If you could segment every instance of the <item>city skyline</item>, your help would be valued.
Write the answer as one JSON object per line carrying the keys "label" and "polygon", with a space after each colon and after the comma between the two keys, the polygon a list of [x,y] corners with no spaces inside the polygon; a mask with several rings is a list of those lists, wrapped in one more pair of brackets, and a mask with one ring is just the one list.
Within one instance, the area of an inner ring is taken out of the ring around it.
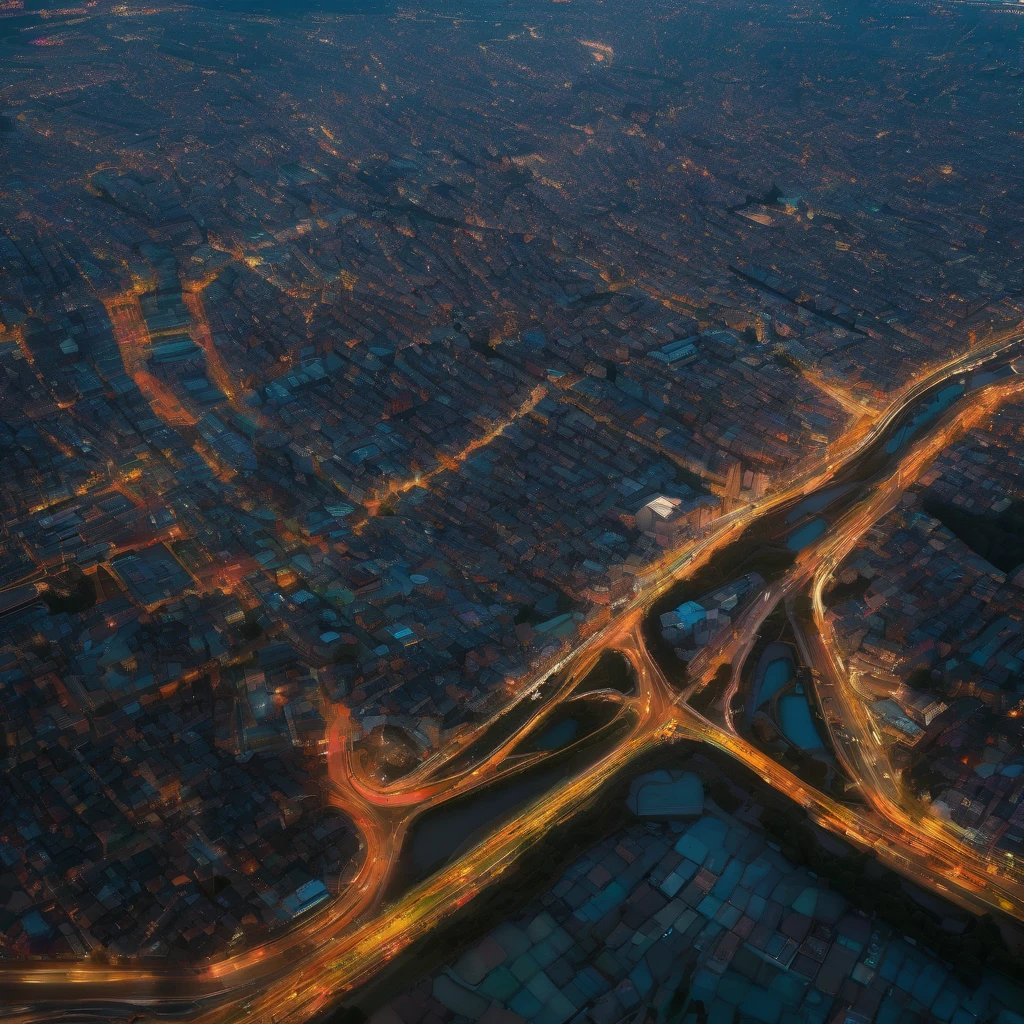
{"label": "city skyline", "polygon": [[1012,4],[642,4],[627,11],[600,0],[490,4],[57,4],[13,0],[0,6],[0,749],[0,1021],[159,1020],[405,1024],[762,1021],[1015,1020],[1024,956],[1024,307],[1020,20]]}

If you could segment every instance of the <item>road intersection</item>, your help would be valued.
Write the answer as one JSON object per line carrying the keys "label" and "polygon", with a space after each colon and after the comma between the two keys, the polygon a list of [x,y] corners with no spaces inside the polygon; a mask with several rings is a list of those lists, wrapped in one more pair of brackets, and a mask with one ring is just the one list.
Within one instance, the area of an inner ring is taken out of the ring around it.
{"label": "road intersection", "polygon": [[[367,777],[353,745],[351,722],[345,708],[334,708],[328,725],[329,800],[347,813],[362,836],[361,863],[343,893],[326,909],[262,944],[193,966],[32,960],[0,962],[0,1020],[23,1024],[93,1018],[98,1013],[144,1020],[167,1011],[196,1024],[302,1022],[365,982],[402,951],[425,936],[513,867],[526,850],[599,796],[607,781],[639,757],[677,738],[707,743],[747,764],[769,784],[804,806],[812,819],[921,884],[976,912],[996,910],[1024,919],[1024,885],[1001,865],[992,866],[948,827],[909,802],[880,757],[863,704],[850,691],[839,655],[825,628],[823,595],[828,579],[856,543],[956,436],[986,420],[1000,404],[1024,395],[1024,379],[1011,376],[968,394],[900,454],[890,471],[874,477],[826,535],[800,553],[791,569],[753,598],[723,636],[716,637],[703,660],[704,669],[682,694],[674,690],[644,644],[642,624],[653,603],[680,579],[688,577],[757,520],[823,487],[874,445],[929,390],[1009,351],[1018,337],[987,345],[921,375],[883,414],[861,420],[801,476],[756,505],[744,506],[719,520],[710,535],[666,556],[645,574],[636,597],[572,651],[524,688],[503,715],[536,696],[545,680],[555,679],[520,725],[475,760],[460,756],[496,722],[496,715],[395,783],[384,786]],[[409,826],[429,809],[522,772],[544,760],[544,753],[516,753],[609,650],[627,657],[637,680],[633,695],[615,695],[618,740],[582,770],[525,807],[466,852],[391,902],[385,899]],[[801,635],[802,650],[823,690],[819,695],[842,709],[843,729],[829,728],[835,752],[866,798],[866,810],[853,809],[812,788],[737,733],[731,711],[742,668],[769,614],[809,587],[818,631]],[[717,667],[733,666],[731,682],[706,716],[695,711],[686,700],[712,683]]]}

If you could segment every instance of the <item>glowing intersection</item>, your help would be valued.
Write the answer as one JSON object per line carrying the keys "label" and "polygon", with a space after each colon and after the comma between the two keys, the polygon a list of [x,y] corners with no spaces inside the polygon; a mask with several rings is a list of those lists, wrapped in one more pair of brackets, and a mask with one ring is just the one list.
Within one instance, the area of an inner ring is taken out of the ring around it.
{"label": "glowing intersection", "polygon": [[[840,660],[824,625],[822,594],[829,576],[855,544],[957,435],[983,422],[1001,403],[1024,394],[1024,380],[1014,376],[969,394],[945,417],[911,445],[882,479],[873,481],[827,535],[803,551],[787,574],[760,593],[707,653],[704,673],[682,695],[674,691],[646,649],[640,628],[646,612],[660,595],[738,537],[755,520],[824,485],[861,455],[929,389],[1008,350],[1018,339],[1007,339],[952,361],[923,375],[872,423],[856,422],[819,463],[763,502],[724,516],[710,536],[668,556],[646,574],[639,595],[556,666],[558,683],[519,727],[476,760],[456,759],[494,723],[487,721],[398,781],[385,787],[365,777],[352,746],[347,710],[335,707],[328,728],[329,799],[349,815],[362,835],[362,860],[347,889],[330,907],[260,945],[190,967],[154,967],[144,963],[10,961],[0,963],[1,1019],[22,1024],[85,1018],[100,1012],[144,1021],[168,1009],[197,1024],[255,1021],[280,1023],[306,1020],[362,983],[513,867],[523,853],[597,796],[610,778],[639,756],[677,738],[708,743],[749,765],[768,783],[804,806],[814,821],[875,854],[892,867],[974,911],[996,910],[1024,918],[1024,884],[962,842],[947,825],[928,817],[899,788],[885,767],[861,702],[849,690]],[[606,651],[618,651],[630,661],[637,681],[634,695],[605,694],[617,703],[618,740],[586,768],[530,804],[464,854],[389,904],[384,898],[410,825],[428,809],[536,766],[548,754],[510,754],[556,710]],[[843,730],[830,729],[834,749],[866,797],[867,809],[858,812],[816,791],[736,733],[729,710],[743,664],[770,612],[809,587],[818,631],[799,638],[819,685],[842,714]],[[708,686],[721,663],[733,664],[732,680],[706,718],[688,706],[685,698]],[[532,685],[517,700],[528,700]]]}

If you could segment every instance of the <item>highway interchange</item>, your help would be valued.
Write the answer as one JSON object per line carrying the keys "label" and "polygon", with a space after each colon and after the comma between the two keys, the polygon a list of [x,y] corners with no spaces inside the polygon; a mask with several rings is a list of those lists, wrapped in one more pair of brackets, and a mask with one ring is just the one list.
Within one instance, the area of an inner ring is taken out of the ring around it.
{"label": "highway interchange", "polygon": [[[514,867],[523,853],[597,797],[609,780],[637,758],[679,738],[707,743],[747,764],[769,784],[804,806],[812,819],[926,887],[976,912],[993,910],[1024,919],[1024,884],[1007,865],[991,863],[951,828],[918,806],[891,775],[862,703],[853,692],[824,617],[824,593],[832,573],[870,527],[893,506],[942,449],[967,429],[984,424],[1000,404],[1024,395],[1024,378],[1014,375],[969,392],[892,459],[888,468],[863,483],[824,536],[800,552],[791,568],[748,602],[727,631],[712,640],[699,675],[679,694],[644,645],[642,622],[655,600],[739,537],[752,523],[826,486],[865,455],[932,389],[994,360],[1006,361],[1020,338],[1003,338],[923,373],[880,414],[865,413],[814,465],[777,492],[718,520],[709,536],[669,554],[646,572],[636,596],[601,628],[527,685],[503,714],[516,714],[516,727],[474,760],[464,754],[485,744],[492,718],[387,787],[368,777],[352,740],[347,710],[334,707],[328,733],[329,798],[349,815],[362,836],[362,859],[352,880],[332,904],[263,943],[188,967],[147,962],[0,960],[0,1020],[26,1024],[54,1021],[168,1018],[204,1024],[281,1023],[309,1020],[344,997]],[[409,827],[428,810],[533,767],[548,755],[515,751],[570,698],[571,692],[608,650],[626,656],[637,678],[634,694],[604,693],[603,699],[616,702],[617,738],[583,769],[526,806],[468,850],[396,898],[386,898]],[[810,593],[814,628],[797,623],[801,653],[814,672],[817,699],[836,710],[827,717],[833,750],[866,799],[857,810],[813,789],[737,733],[731,714],[741,670],[767,616],[802,593]],[[731,681],[704,716],[686,701],[710,684],[721,664],[732,665]]]}

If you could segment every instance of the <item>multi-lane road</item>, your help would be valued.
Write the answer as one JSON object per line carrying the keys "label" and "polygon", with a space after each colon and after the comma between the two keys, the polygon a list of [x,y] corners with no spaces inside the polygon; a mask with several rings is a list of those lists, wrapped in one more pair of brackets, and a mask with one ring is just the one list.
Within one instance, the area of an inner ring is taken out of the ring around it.
{"label": "multi-lane road", "polygon": [[[791,570],[752,601],[724,637],[716,638],[704,661],[707,670],[691,689],[709,684],[719,664],[732,663],[735,673],[717,714],[699,715],[673,690],[645,647],[640,626],[653,601],[741,534],[752,522],[822,487],[866,453],[931,389],[1004,354],[1020,340],[1008,337],[922,373],[881,415],[866,415],[798,477],[761,502],[737,510],[719,520],[708,537],[668,555],[644,575],[639,593],[604,626],[545,672],[559,678],[502,741],[472,760],[461,756],[470,744],[485,737],[488,722],[389,787],[365,778],[352,748],[348,715],[338,707],[328,726],[329,797],[351,817],[362,837],[362,862],[342,895],[327,908],[262,944],[188,967],[138,962],[0,961],[0,1020],[27,1024],[55,1020],[156,1017],[165,1012],[202,1024],[304,1021],[374,975],[383,965],[437,926],[517,863],[523,852],[597,796],[609,779],[637,757],[676,737],[707,742],[748,764],[773,786],[801,803],[818,823],[876,853],[883,861],[972,910],[998,909],[1024,918],[1024,887],[983,861],[942,825],[909,810],[886,772],[877,769],[861,730],[871,728],[865,717],[849,717],[845,735],[833,738],[838,753],[863,788],[870,808],[860,813],[813,789],[737,734],[728,711],[741,667],[769,613],[782,601],[811,585],[818,613],[825,580],[858,540],[956,434],[984,420],[999,404],[1024,393],[1024,382],[1014,377],[969,394],[893,461],[892,471],[871,480],[825,538],[801,552]],[[545,754],[509,756],[564,700],[605,651],[619,651],[631,661],[637,682],[635,694],[619,699],[617,739],[587,767],[521,810],[472,848],[390,903],[384,898],[409,826],[426,810],[536,765]],[[808,655],[836,701],[864,716],[845,686],[842,667],[826,637]],[[541,680],[525,687],[517,700],[530,700]]]}

